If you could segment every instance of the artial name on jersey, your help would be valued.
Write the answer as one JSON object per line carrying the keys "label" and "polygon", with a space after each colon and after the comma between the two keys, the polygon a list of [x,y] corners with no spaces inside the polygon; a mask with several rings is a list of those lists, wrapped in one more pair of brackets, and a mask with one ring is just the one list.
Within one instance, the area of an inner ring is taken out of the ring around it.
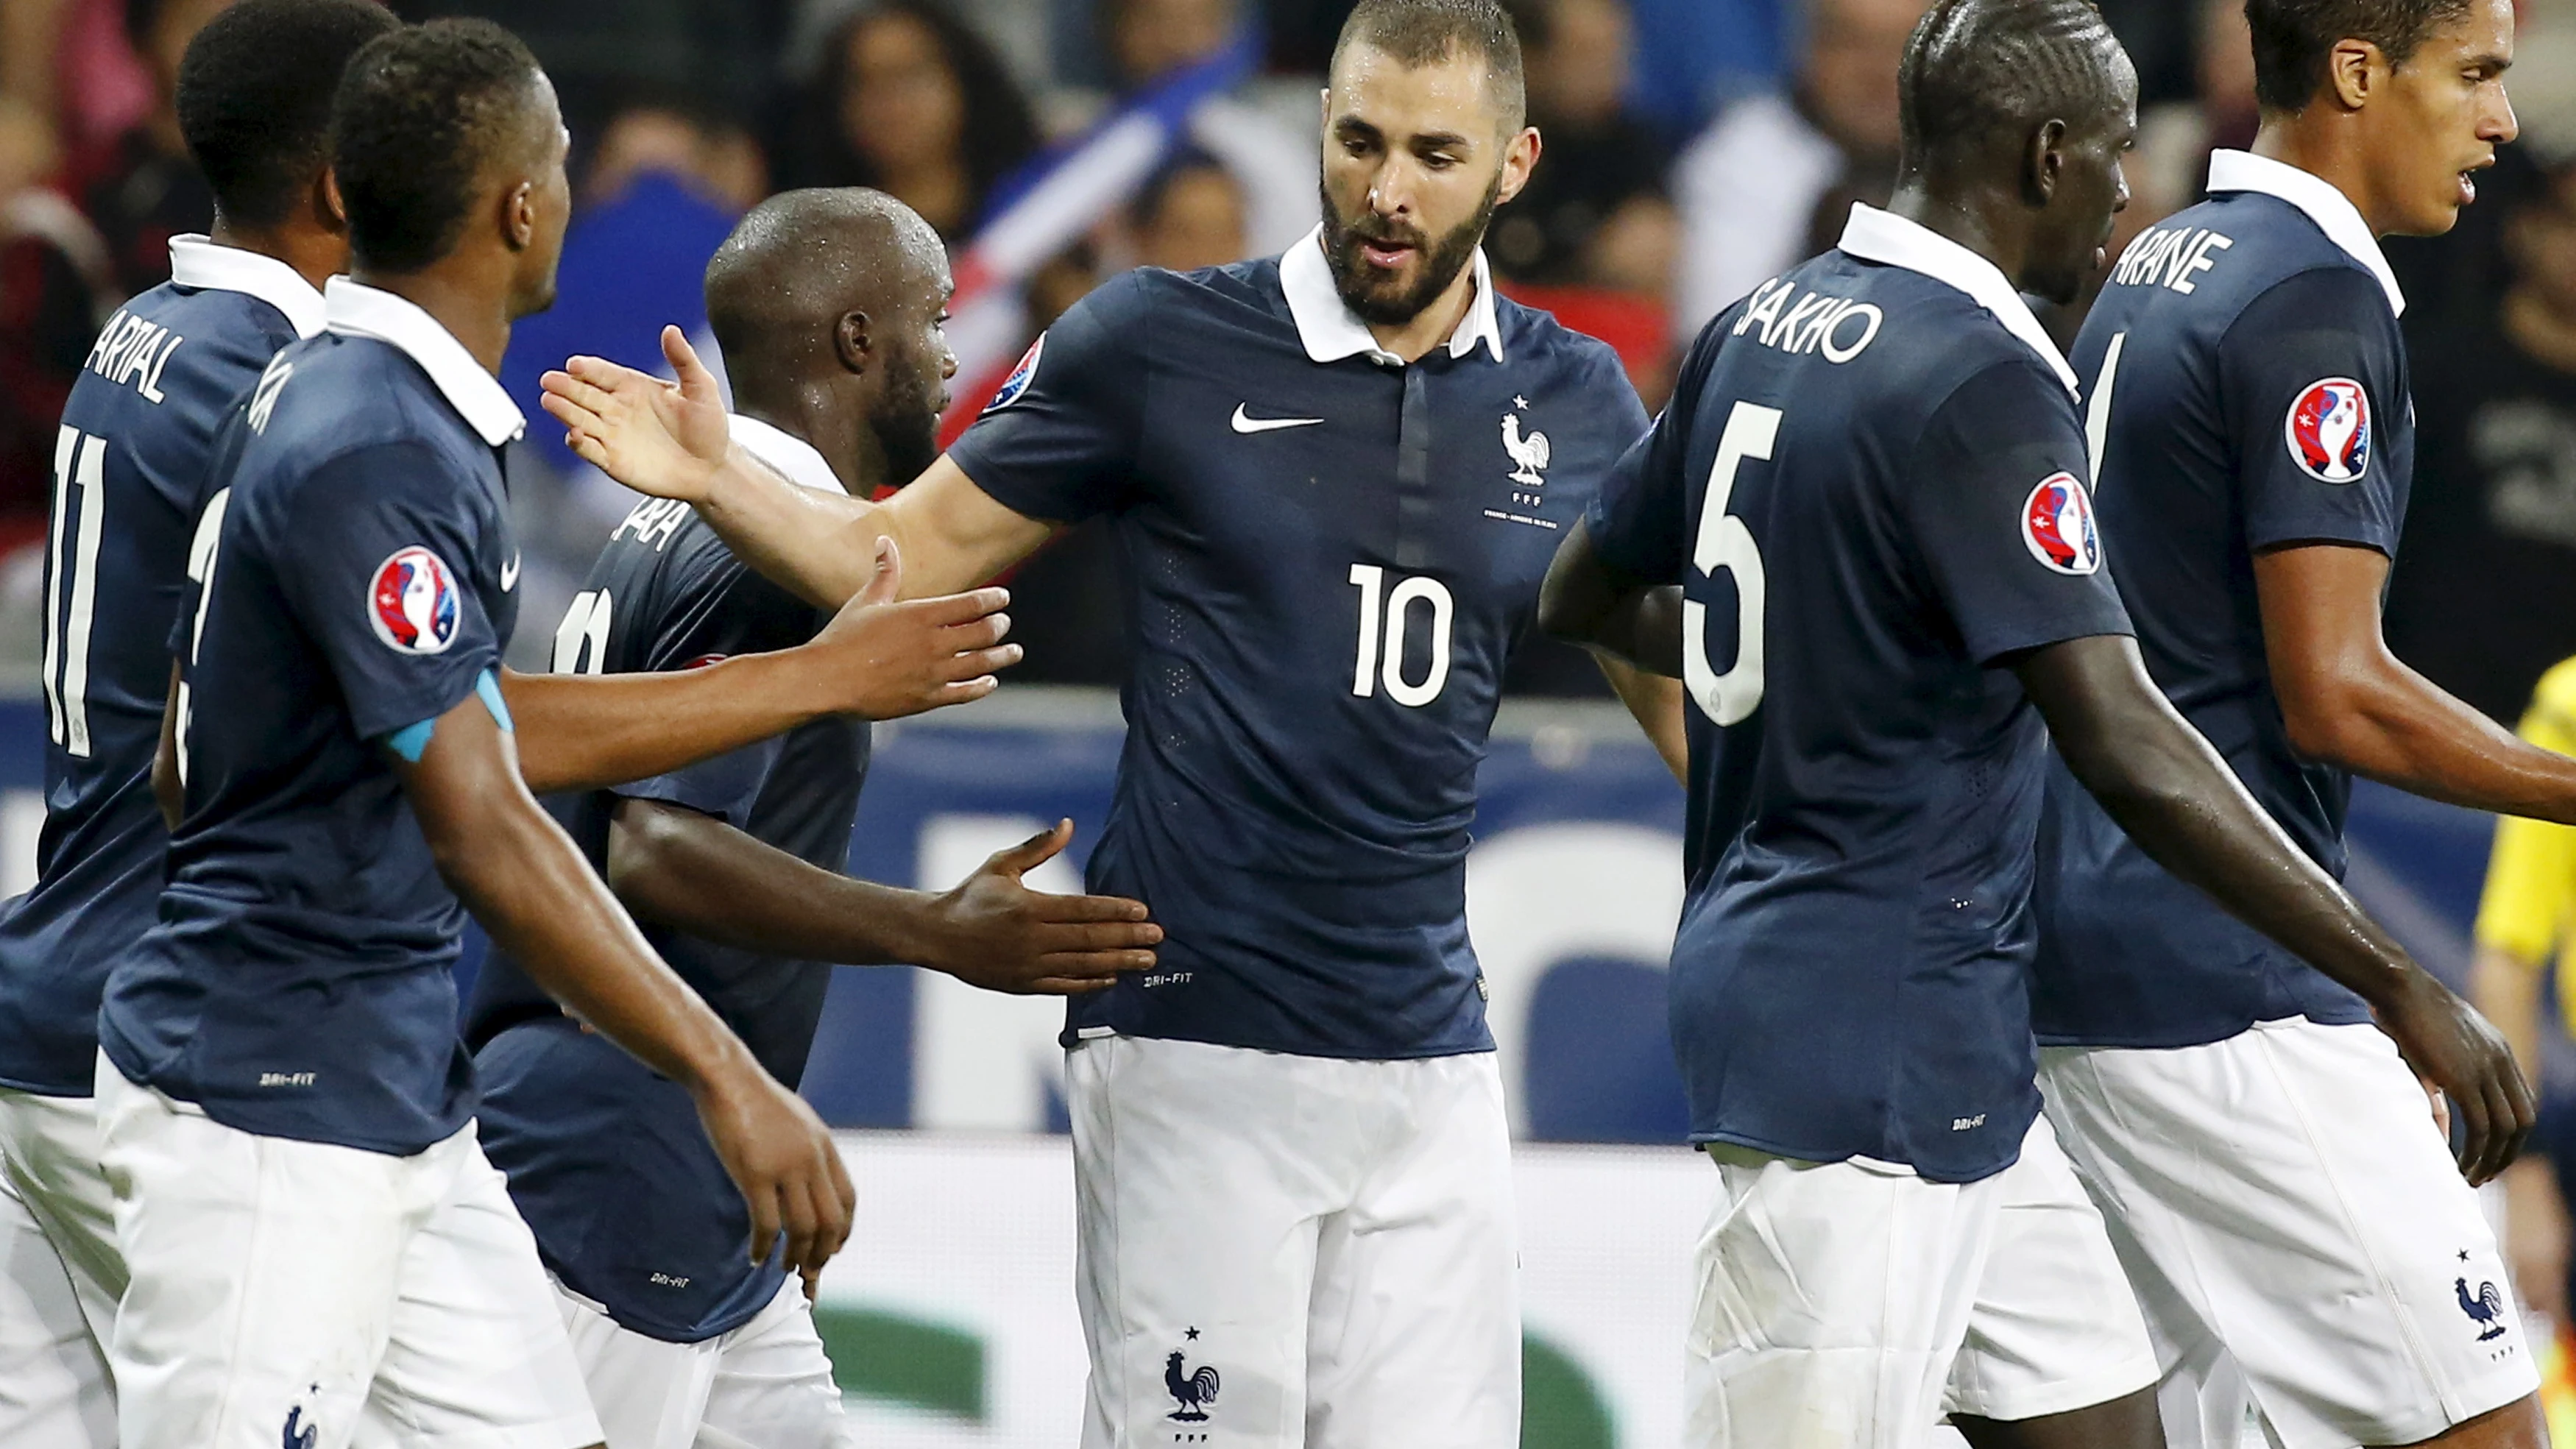
{"label": "artial name on jersey", "polygon": [[1846,364],[1859,357],[1878,336],[1885,318],[1879,306],[1812,291],[1800,296],[1798,284],[1776,278],[1755,289],[1751,304],[1730,335],[1744,338],[1759,327],[1758,342],[1793,355],[1819,353],[1834,364]]}
{"label": "artial name on jersey", "polygon": [[2231,238],[2207,228],[2152,228],[2141,234],[2126,250],[2115,267],[2111,279],[2113,285],[2161,285],[2185,296],[2196,292],[2196,276],[2215,267],[2219,254],[2235,246]]}

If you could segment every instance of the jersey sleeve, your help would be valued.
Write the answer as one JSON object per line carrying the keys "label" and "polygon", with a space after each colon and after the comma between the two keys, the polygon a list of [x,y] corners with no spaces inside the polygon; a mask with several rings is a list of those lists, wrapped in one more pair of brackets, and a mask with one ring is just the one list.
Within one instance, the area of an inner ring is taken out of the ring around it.
{"label": "jersey sleeve", "polygon": [[[819,628],[818,611],[755,574],[721,546],[711,543],[674,561],[674,577],[635,654],[646,672],[665,672],[703,667],[733,656],[795,647],[808,641]],[[783,735],[773,737],[682,769],[615,788],[614,795],[674,804],[742,829],[783,747]]]}
{"label": "jersey sleeve", "polygon": [[2133,631],[2106,569],[2089,493],[2087,447],[2071,398],[2055,377],[2031,359],[1991,365],[1955,389],[1933,414],[1918,440],[1897,507],[1934,591],[1951,617],[1968,653],[1981,663],[2063,640]]}
{"label": "jersey sleeve", "polygon": [[1031,346],[981,417],[951,448],[949,456],[980,489],[1016,513],[1052,522],[1071,523],[1124,506],[1132,487],[1146,380],[1145,345],[1148,309],[1140,275],[1132,273],[1101,286],[1074,306]]}
{"label": "jersey sleeve", "polygon": [[[2499,948],[2523,962],[2535,965],[2551,959],[2564,935],[2571,905],[2576,905],[2576,827],[2510,816],[2500,819],[2474,929],[2478,944]],[[2529,743],[2562,754],[2576,755],[2576,660],[2556,666],[2544,678],[2518,732]]]}
{"label": "jersey sleeve", "polygon": [[1690,549],[1687,455],[1699,398],[1726,332],[1741,309],[1739,304],[1708,325],[1695,341],[1678,374],[1672,399],[1615,464],[1585,515],[1585,527],[1598,556],[1611,572],[1636,585],[1657,586],[1680,582]]}
{"label": "jersey sleeve", "polygon": [[2402,520],[2403,479],[2394,478],[2381,449],[2411,405],[2403,386],[2397,329],[2379,282],[2357,269],[2331,266],[2289,277],[2250,304],[2230,327],[2219,350],[2219,379],[2229,433],[2241,441],[2237,480],[2243,496],[2246,543],[2255,550],[2310,540],[2359,544],[2394,555]]}
{"label": "jersey sleeve", "polygon": [[328,659],[359,737],[374,740],[443,714],[473,692],[480,674],[499,667],[502,643],[472,582],[489,535],[477,504],[481,481],[457,471],[426,445],[394,442],[346,452],[314,469],[284,509],[292,533],[269,548],[270,563],[289,608]]}

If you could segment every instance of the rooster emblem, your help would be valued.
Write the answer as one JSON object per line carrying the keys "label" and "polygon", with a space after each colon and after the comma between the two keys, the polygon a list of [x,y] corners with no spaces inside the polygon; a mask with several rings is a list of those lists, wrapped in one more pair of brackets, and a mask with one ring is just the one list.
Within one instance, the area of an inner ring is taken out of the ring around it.
{"label": "rooster emblem", "polygon": [[318,1425],[307,1425],[302,1423],[302,1406],[291,1407],[284,1421],[282,1439],[283,1449],[314,1449],[318,1435]]}
{"label": "rooster emblem", "polygon": [[2488,1325],[2478,1336],[2478,1341],[2483,1342],[2502,1336],[2507,1330],[2504,1314],[2505,1305],[2502,1294],[2493,1282],[2483,1282],[2474,1298],[2464,1278],[2457,1278],[2454,1284],[2460,1308],[2473,1322]]}
{"label": "rooster emblem", "polygon": [[1523,435],[1517,413],[1504,415],[1501,421],[1502,440],[1507,453],[1517,466],[1509,476],[1516,482],[1532,488],[1541,486],[1545,481],[1540,472],[1549,464],[1550,444],[1547,435],[1536,431]]}
{"label": "rooster emblem", "polygon": [[1178,1422],[1203,1422],[1209,1417],[1205,1408],[1217,1400],[1220,1381],[1218,1371],[1211,1365],[1202,1365],[1193,1372],[1185,1372],[1183,1353],[1177,1350],[1170,1353],[1166,1369],[1166,1388],[1180,1406],[1167,1417]]}

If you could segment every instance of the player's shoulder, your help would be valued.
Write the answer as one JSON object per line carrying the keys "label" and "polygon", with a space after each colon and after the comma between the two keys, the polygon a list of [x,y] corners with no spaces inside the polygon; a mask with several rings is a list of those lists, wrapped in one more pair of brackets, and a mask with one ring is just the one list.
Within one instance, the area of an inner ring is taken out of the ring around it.
{"label": "player's shoulder", "polygon": [[2397,315],[2385,282],[2298,205],[2265,192],[2237,191],[2216,194],[2144,230],[2111,266],[2105,292],[2136,289],[2159,303],[2181,302],[2230,326],[2250,312],[2272,313],[2295,304],[2309,321],[2328,319],[2393,331]]}
{"label": "player's shoulder", "polygon": [[1494,303],[1496,325],[1507,367],[1536,367],[1567,384],[1633,393],[1624,364],[1614,347],[1602,339],[1570,328],[1551,312],[1523,304],[1497,292]]}

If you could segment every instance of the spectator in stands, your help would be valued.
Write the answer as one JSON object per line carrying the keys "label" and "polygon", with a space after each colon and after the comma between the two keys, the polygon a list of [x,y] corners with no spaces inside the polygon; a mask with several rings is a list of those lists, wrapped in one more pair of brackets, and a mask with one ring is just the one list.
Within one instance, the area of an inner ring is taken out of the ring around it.
{"label": "spectator in stands", "polygon": [[1670,158],[1653,129],[1624,110],[1633,37],[1627,0],[1520,0],[1510,8],[1523,41],[1530,121],[1542,130],[1543,154],[1526,190],[1496,217],[1488,247],[1493,265],[1508,281],[1553,286],[1594,286],[1660,300],[1669,297],[1679,226],[1663,186]]}
{"label": "spectator in stands", "polygon": [[112,153],[85,191],[83,208],[108,242],[119,290],[131,296],[169,278],[168,242],[174,235],[207,231],[213,219],[213,194],[188,156],[176,116],[176,81],[181,55],[199,30],[232,0],[126,0],[127,34],[145,62],[153,83],[153,106],[144,119],[115,142]]}
{"label": "spectator in stands", "polygon": [[1038,137],[1029,103],[991,46],[939,0],[879,0],[837,29],[825,48],[822,71],[806,95],[795,128],[784,140],[784,179],[790,186],[871,186],[887,192],[923,216],[953,249],[973,236],[997,183],[1037,151]]}
{"label": "spectator in stands", "polygon": [[42,528],[49,492],[53,447],[62,406],[106,317],[121,299],[106,244],[89,222],[50,184],[62,164],[55,131],[33,106],[15,96],[0,92],[0,549],[17,542],[22,527]]}
{"label": "spectator in stands", "polygon": [[[2437,684],[2500,720],[2519,710],[2543,670],[2576,650],[2576,125],[2551,126],[2547,107],[2535,104],[2522,147],[2544,177],[2509,207],[2503,226],[2509,283],[2501,299],[2418,341],[2413,377],[2419,429],[2412,496],[2386,618],[2392,647]],[[2576,54],[2534,43],[2516,68],[2516,93],[2540,96],[2576,89]]]}
{"label": "spectator in stands", "polygon": [[[1246,234],[1254,255],[1282,252],[1315,226],[1318,160],[1311,114],[1303,110],[1291,117],[1268,112],[1235,95],[1219,95],[1199,104],[1192,112],[1187,132],[1189,144],[1220,161],[1232,175],[1246,205]],[[1219,54],[1236,41],[1245,21],[1245,0],[1101,0],[1098,11],[1103,46],[1121,93],[1133,96]]]}
{"label": "spectator in stands", "polygon": [[[1676,335],[1686,338],[1764,280],[1811,254],[1820,206],[1854,197],[1884,201],[1892,188],[1898,133],[1896,73],[1912,30],[1927,6],[1926,0],[1814,0],[1808,5],[1794,91],[1751,96],[1730,107],[1682,154],[1673,181],[1685,233],[1675,296]],[[1839,213],[1825,236],[1840,231]]]}
{"label": "spectator in stands", "polygon": [[1185,149],[1166,162],[1131,201],[1125,220],[1127,239],[1137,264],[1183,271],[1228,264],[1252,256],[1247,219],[1250,208],[1240,181],[1222,162],[1207,152]]}

